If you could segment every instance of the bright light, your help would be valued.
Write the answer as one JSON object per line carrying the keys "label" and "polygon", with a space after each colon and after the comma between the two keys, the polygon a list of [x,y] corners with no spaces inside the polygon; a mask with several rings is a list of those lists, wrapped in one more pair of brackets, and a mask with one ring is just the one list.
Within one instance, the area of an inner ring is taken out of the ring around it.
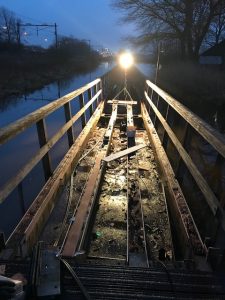
{"label": "bright light", "polygon": [[130,53],[126,52],[126,53],[121,54],[119,58],[119,62],[122,68],[123,67],[125,69],[126,69],[130,68],[134,61],[133,57]]}

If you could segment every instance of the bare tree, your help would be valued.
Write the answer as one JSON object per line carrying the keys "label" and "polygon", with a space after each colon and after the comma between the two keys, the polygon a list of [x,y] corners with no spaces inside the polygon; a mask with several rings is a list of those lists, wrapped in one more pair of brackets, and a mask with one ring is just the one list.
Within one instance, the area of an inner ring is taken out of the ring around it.
{"label": "bare tree", "polygon": [[225,7],[225,0],[112,0],[113,6],[120,10],[124,11],[123,21],[128,22],[135,22],[140,31],[140,35],[138,38],[139,43],[145,43],[154,40],[179,40],[180,44],[180,49],[182,57],[186,57],[192,59],[197,58],[200,48],[208,32],[210,27],[215,20],[222,12],[221,8]]}
{"label": "bare tree", "polygon": [[221,6],[218,11],[218,14],[214,19],[209,28],[208,34],[207,34],[205,42],[209,45],[212,46],[221,42],[225,37],[225,7]]}
{"label": "bare tree", "polygon": [[11,43],[15,43],[16,41],[19,45],[20,41],[20,29],[19,31],[21,21],[18,19],[16,17],[13,12],[12,12],[4,7],[0,7],[0,40],[4,42]]}

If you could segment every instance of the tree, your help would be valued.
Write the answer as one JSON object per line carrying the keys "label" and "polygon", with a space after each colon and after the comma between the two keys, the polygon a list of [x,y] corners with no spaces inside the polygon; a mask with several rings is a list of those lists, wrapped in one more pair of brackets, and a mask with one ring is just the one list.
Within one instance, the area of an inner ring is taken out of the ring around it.
{"label": "tree", "polygon": [[224,14],[225,0],[112,0],[113,6],[120,10],[124,11],[123,21],[128,22],[135,22],[140,31],[140,35],[137,40],[137,43],[141,44],[145,44],[151,41],[178,40],[180,44],[180,53],[183,58],[195,59],[197,58],[202,44],[209,31],[210,27],[218,16],[223,16]]}
{"label": "tree", "polygon": [[14,13],[7,9],[3,7],[0,7],[0,41],[3,42],[7,42],[8,44],[17,43],[19,44],[20,42],[20,29],[19,31],[21,21],[15,17]]}
{"label": "tree", "polygon": [[221,6],[219,9],[219,13],[214,19],[210,26],[209,31],[206,37],[205,43],[211,46],[212,46],[221,42],[225,37],[225,7]]}

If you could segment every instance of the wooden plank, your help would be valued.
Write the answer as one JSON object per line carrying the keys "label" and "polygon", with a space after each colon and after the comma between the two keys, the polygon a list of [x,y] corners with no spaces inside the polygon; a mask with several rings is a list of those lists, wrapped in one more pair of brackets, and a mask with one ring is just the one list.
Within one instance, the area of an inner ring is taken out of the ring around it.
{"label": "wooden plank", "polygon": [[[42,189],[39,194],[33,202],[30,207],[13,232],[9,238],[7,242],[7,249],[14,249],[16,244],[19,248],[21,244],[21,250],[25,256],[30,251],[37,240],[38,236],[47,220],[61,189],[63,185],[68,179],[73,169],[75,164],[78,162],[83,150],[89,139],[92,133],[93,129],[97,124],[99,120],[105,103],[101,102],[91,118],[82,132],[68,152],[58,166],[51,177]],[[6,255],[10,255],[10,252],[6,250]]]}
{"label": "wooden plank", "polygon": [[156,107],[149,97],[147,96],[146,98],[166,131],[171,140],[176,148],[187,167],[197,184],[205,198],[213,214],[216,215],[218,208],[223,216],[222,219],[223,223],[224,221],[224,213],[222,208],[218,200],[213,192],[202,175],[193,162],[191,158],[186,151],[166,121]]}
{"label": "wooden plank", "polygon": [[108,156],[103,159],[104,161],[108,163],[109,162],[122,157],[129,154],[139,150],[147,146],[146,144],[139,144],[141,145],[134,146],[129,148],[113,154]]}
{"label": "wooden plank", "polygon": [[[83,108],[85,104],[84,101],[84,97],[83,92],[80,96],[79,94],[80,109],[82,109]],[[81,117],[82,124],[82,128],[84,128],[86,124],[86,116],[84,112]]]}
{"label": "wooden plank", "polygon": [[78,96],[83,93],[90,88],[100,82],[100,79],[97,79],[92,82],[66,95],[35,111],[4,128],[0,129],[0,145],[11,139],[15,136],[22,132],[27,128],[28,128],[56,110],[61,107],[66,103],[70,101]]}
{"label": "wooden plank", "polygon": [[94,192],[96,186],[96,182],[98,178],[101,166],[101,162],[105,155],[105,151],[101,151],[95,160],[95,162],[94,166],[91,171],[84,193],[81,198],[80,204],[77,210],[75,217],[75,219],[68,233],[64,247],[63,246],[62,256],[70,257],[74,256],[80,240],[82,231],[88,212],[89,208],[91,204],[92,196]]}
{"label": "wooden plank", "polygon": [[106,102],[110,104],[125,105],[136,105],[137,103],[137,101],[133,101],[129,100],[131,101],[123,100],[119,100],[113,99],[115,100],[109,100]]}
{"label": "wooden plank", "polygon": [[[69,122],[72,118],[71,107],[70,102],[69,102],[64,105],[65,116],[66,122]],[[67,131],[68,141],[70,148],[73,145],[74,141],[74,137],[73,126],[71,126]]]}
{"label": "wooden plank", "polygon": [[196,225],[193,218],[179,184],[175,177],[173,170],[165,151],[162,146],[161,142],[159,138],[152,122],[149,116],[145,105],[141,102],[141,110],[145,127],[147,132],[161,171],[163,176],[162,177],[165,187],[168,191],[170,196],[170,200],[168,203],[172,213],[176,215],[176,219],[177,225],[180,229],[180,235],[181,245],[185,254],[185,257],[190,259],[190,249],[188,249],[194,245],[198,247],[195,247],[204,253],[204,246],[199,233]]}
{"label": "wooden plank", "polygon": [[0,203],[2,203],[6,198],[14,189],[29,173],[34,167],[46,154],[66,132],[79,118],[97,98],[101,93],[101,91],[99,91],[92,99],[91,101],[90,101],[68,122],[48,141],[48,143],[43,146],[32,158],[32,159],[25,164],[16,175],[1,188],[0,193]]}
{"label": "wooden plank", "polygon": [[[37,129],[39,142],[40,148],[41,148],[47,144],[48,142],[47,131],[46,124],[44,119],[42,119],[38,121],[36,125]],[[46,182],[52,174],[52,168],[51,161],[49,153],[47,153],[43,156],[42,161],[44,172]]]}
{"label": "wooden plank", "polygon": [[113,112],[110,119],[105,135],[107,135],[107,143],[100,151],[95,160],[95,163],[90,173],[84,192],[82,196],[77,210],[75,215],[75,219],[70,228],[67,236],[66,237],[62,252],[62,256],[67,257],[72,257],[74,256],[80,242],[83,230],[87,229],[86,223],[88,222],[88,215],[90,219],[90,210],[93,205],[94,200],[103,174],[102,170],[103,168],[102,161],[107,154],[110,147],[113,130],[117,115],[117,105],[113,105]]}
{"label": "wooden plank", "polygon": [[[92,97],[92,92],[91,88],[89,89],[88,90],[88,99],[90,100]],[[89,109],[90,109],[90,116],[92,116],[94,109],[92,104]]]}
{"label": "wooden plank", "polygon": [[[153,89],[183,118],[208,142],[225,158],[225,139],[223,135],[218,132],[218,131],[213,129],[210,125],[203,121],[202,119],[192,112],[178,101],[167,93],[148,80],[145,82]],[[146,92],[145,91],[145,96],[147,95],[148,96]]]}
{"label": "wooden plank", "polygon": [[127,106],[127,127],[131,126],[132,127],[134,126],[133,117],[133,111],[132,106],[133,105],[129,104]]}

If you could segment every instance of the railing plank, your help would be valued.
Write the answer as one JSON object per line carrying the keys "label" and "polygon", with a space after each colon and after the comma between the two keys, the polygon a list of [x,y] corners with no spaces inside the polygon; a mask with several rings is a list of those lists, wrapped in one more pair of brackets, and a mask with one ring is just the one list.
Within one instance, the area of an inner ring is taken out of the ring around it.
{"label": "railing plank", "polygon": [[152,81],[146,80],[147,84],[153,89],[179,114],[207,141],[225,158],[225,139],[219,132],[215,130],[208,124],[195,114],[167,93],[151,82]]}
{"label": "railing plank", "polygon": [[0,129],[0,145],[3,144],[11,139],[15,136],[47,116],[70,101],[86,91],[95,85],[100,82],[100,79],[97,79],[92,82],[68,94],[37,110],[31,113],[25,117],[20,119],[19,120],[4,128]]}
{"label": "railing plank", "polygon": [[48,152],[57,142],[67,131],[80,117],[90,106],[97,98],[101,93],[102,91],[101,89],[75,116],[73,116],[71,120],[64,125],[37,153],[37,154],[33,156],[31,160],[23,167],[20,170],[11,180],[4,185],[0,192],[0,203],[2,203],[6,198],[15,188],[29,173],[37,164]]}
{"label": "railing plank", "polygon": [[214,215],[216,215],[218,209],[220,209],[220,212],[224,215],[223,210],[218,200],[208,185],[206,181],[193,162],[191,158],[186,151],[166,121],[156,107],[149,97],[145,91],[145,96],[161,123],[167,132],[168,135],[179,153],[191,174],[195,180],[203,194],[210,208]]}

